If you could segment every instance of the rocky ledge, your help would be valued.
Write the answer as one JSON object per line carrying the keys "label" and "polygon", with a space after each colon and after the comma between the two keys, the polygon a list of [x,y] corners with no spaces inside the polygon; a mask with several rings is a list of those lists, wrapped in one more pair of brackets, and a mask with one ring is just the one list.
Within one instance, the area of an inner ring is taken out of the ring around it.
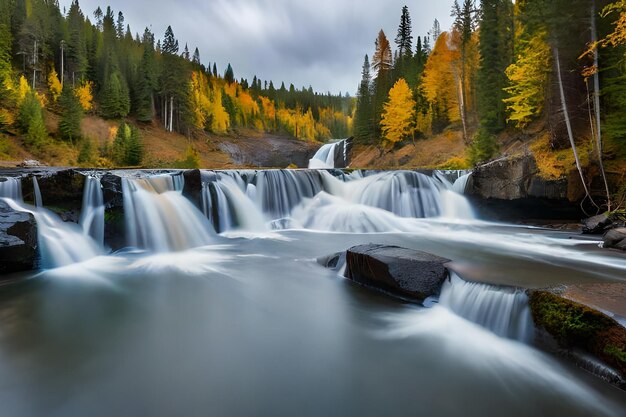
{"label": "rocky ledge", "polygon": [[35,218],[30,213],[17,212],[12,209],[4,202],[0,202],[0,277],[13,273],[33,270],[37,268],[38,260],[38,248]]}

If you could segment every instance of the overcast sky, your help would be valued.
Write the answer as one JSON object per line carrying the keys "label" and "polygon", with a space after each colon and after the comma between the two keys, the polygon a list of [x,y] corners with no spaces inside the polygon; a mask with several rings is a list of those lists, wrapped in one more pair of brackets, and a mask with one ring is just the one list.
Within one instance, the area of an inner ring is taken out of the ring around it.
{"label": "overcast sky", "polygon": [[[230,61],[238,79],[242,77],[252,80],[254,74],[263,80],[273,80],[277,88],[283,80],[287,86],[292,82],[297,88],[312,86],[316,91],[355,94],[358,85],[364,54],[372,55],[376,36],[382,27],[391,42],[395,39],[402,8],[406,3],[410,10],[415,38],[428,32],[435,18],[441,22],[442,29],[446,30],[451,23],[450,12],[452,0],[305,0],[187,0],[173,1],[151,0],[108,0],[115,13],[122,11],[134,34],[149,26],[158,39],[162,38],[167,26],[171,25],[182,49],[187,42],[191,53],[198,46],[203,64],[216,62],[221,75]],[[93,21],[93,12],[99,5],[105,10],[107,4],[100,0],[80,0],[81,9]],[[71,0],[60,0],[61,7],[69,7]]]}

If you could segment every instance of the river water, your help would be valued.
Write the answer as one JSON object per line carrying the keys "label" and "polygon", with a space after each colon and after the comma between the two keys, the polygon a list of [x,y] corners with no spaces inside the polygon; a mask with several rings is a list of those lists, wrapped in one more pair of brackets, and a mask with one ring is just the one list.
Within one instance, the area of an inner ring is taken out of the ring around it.
{"label": "river water", "polygon": [[[455,281],[475,279],[485,282],[536,287],[562,282],[624,282],[626,259],[598,250],[596,241],[573,239],[565,233],[484,222],[465,215],[447,218],[445,186],[436,192],[437,217],[415,218],[401,205],[378,207],[419,192],[405,187],[418,181],[391,179],[389,195],[376,201],[365,189],[384,195],[383,178],[355,178],[347,190],[331,179],[316,196],[263,208],[265,186],[260,178],[252,182],[230,173],[219,196],[231,206],[230,221],[221,235],[211,230],[210,207],[202,218],[180,196],[181,185],[175,179],[125,180],[125,197],[133,206],[135,248],[106,255],[92,249],[79,261],[74,259],[34,274],[32,278],[0,289],[0,402],[3,416],[388,416],[623,416],[626,405],[625,393],[587,377],[521,341],[528,338],[523,301],[518,293],[488,295],[495,287]],[[352,283],[318,264],[315,259],[370,241],[426,250],[451,259],[457,277],[445,286],[440,303],[428,308],[405,304]],[[483,300],[511,318],[508,322],[471,307]],[[249,216],[257,221],[237,222],[237,216],[255,207],[260,211]],[[167,219],[176,219],[176,230],[165,226]],[[64,224],[49,226],[63,236]],[[207,190],[205,206],[215,200]],[[500,307],[515,306],[506,314]],[[28,208],[38,215],[44,209]],[[151,235],[144,228],[159,229]]]}

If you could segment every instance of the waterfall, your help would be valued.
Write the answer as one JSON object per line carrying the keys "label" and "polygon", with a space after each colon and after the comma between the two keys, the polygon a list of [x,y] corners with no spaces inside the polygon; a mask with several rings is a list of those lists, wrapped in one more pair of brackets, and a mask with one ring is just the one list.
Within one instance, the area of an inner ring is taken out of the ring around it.
{"label": "waterfall", "polygon": [[21,178],[0,178],[0,198],[7,198],[19,202],[23,202],[22,193]]}
{"label": "waterfall", "polygon": [[452,190],[457,193],[462,195],[465,194],[469,180],[471,177],[472,173],[471,172],[461,176],[454,182]]}
{"label": "waterfall", "polygon": [[[249,231],[267,231],[266,220],[262,213],[252,200],[242,189],[251,190],[255,189],[252,184],[246,185],[237,182],[230,176],[218,174],[219,181],[203,186],[203,204],[205,208],[205,214],[210,213],[210,219],[216,227],[217,231],[222,232],[237,228]],[[217,217],[217,222],[213,215],[213,209],[215,206]],[[254,195],[254,190],[249,192]]]}
{"label": "waterfall", "polygon": [[81,214],[79,223],[83,230],[84,234],[91,236],[97,242],[103,246],[104,242],[105,209],[103,200],[103,194],[100,179],[92,176],[85,177],[85,184],[83,194],[83,198]]}
{"label": "waterfall", "polygon": [[81,262],[102,254],[101,247],[91,238],[83,234],[79,226],[73,223],[65,223],[55,214],[43,208],[29,206],[21,202],[21,182],[18,178],[11,181],[0,182],[0,197],[14,210],[32,214],[37,224],[38,240],[39,251],[41,255],[41,267],[45,269],[55,268]]}
{"label": "waterfall", "polygon": [[336,168],[335,163],[337,152],[338,150],[343,156],[343,167],[347,167],[347,138],[339,141],[323,145],[309,162],[309,169],[323,169]]}
{"label": "waterfall", "polygon": [[182,195],[183,181],[182,176],[163,175],[146,178],[122,178],[126,230],[128,245],[156,252],[178,251],[209,244],[212,240],[212,227],[207,218],[186,198]]}
{"label": "waterfall", "polygon": [[529,343],[534,339],[534,329],[527,296],[524,290],[515,288],[501,287],[465,281],[452,272],[450,281],[445,283],[440,296],[440,304],[459,315],[488,329],[497,335]]}
{"label": "waterfall", "polygon": [[32,177],[33,185],[35,204],[35,206],[39,208],[43,207],[41,191],[38,182],[36,175]]}
{"label": "waterfall", "polygon": [[256,187],[256,201],[262,211],[270,216],[272,220],[288,217],[295,206],[301,203],[304,198],[312,198],[323,190],[321,174],[317,171],[269,170],[267,171],[259,171],[254,179]]}

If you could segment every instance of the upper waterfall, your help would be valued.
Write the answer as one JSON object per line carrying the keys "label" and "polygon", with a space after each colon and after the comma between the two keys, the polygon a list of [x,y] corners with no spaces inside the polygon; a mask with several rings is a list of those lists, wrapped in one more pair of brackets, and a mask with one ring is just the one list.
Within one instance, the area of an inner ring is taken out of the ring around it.
{"label": "upper waterfall", "polygon": [[349,150],[351,146],[350,139],[345,139],[323,145],[309,162],[309,169],[319,169],[346,168],[349,162],[348,157]]}

